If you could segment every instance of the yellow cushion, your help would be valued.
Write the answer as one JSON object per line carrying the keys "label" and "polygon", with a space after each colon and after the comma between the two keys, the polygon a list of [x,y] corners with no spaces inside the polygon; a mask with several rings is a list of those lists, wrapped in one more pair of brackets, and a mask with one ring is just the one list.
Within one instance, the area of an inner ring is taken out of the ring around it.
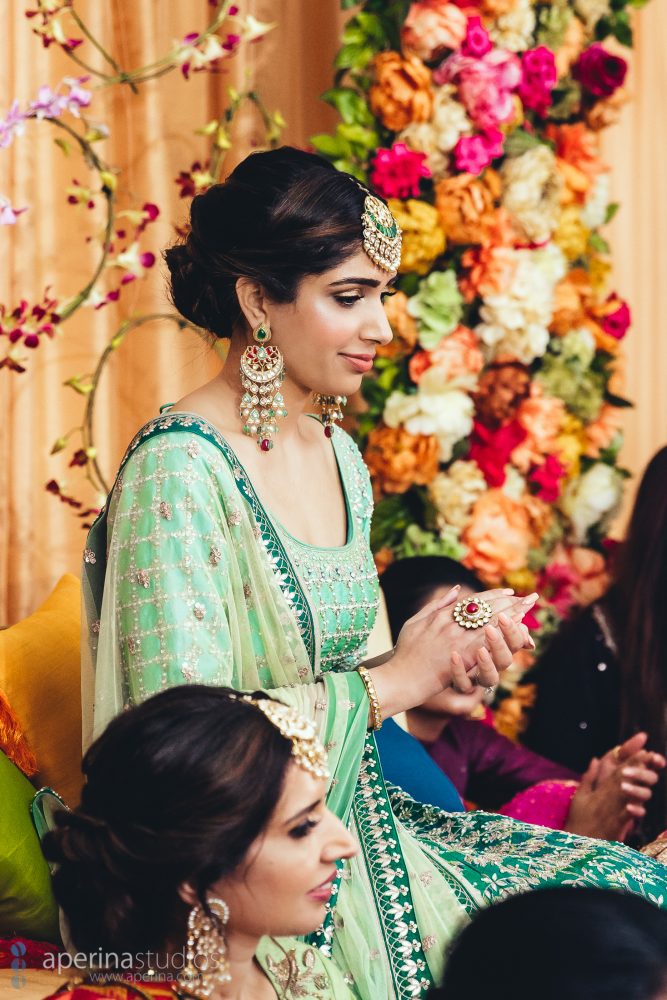
{"label": "yellow cushion", "polygon": [[80,619],[80,582],[74,575],[66,574],[60,580],[51,594],[39,608],[26,619],[0,632],[0,686],[23,726],[30,746],[37,758],[38,770],[32,781],[38,785],[48,785],[57,791],[69,806],[77,805],[82,782],[81,770]]}

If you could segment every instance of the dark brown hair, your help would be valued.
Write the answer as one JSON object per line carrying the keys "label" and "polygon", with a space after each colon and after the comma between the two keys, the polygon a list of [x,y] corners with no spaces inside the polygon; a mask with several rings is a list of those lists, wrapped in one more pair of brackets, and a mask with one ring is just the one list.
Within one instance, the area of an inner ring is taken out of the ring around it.
{"label": "dark brown hair", "polygon": [[229,338],[243,320],[234,285],[240,276],[257,280],[273,302],[284,303],[294,302],[300,281],[307,275],[319,274],[338,265],[361,247],[362,232],[361,217],[366,193],[350,175],[341,172],[316,155],[287,146],[269,151],[253,153],[240,163],[222,184],[217,184],[192,200],[189,233],[185,241],[164,251],[171,278],[171,299],[183,317],[220,338]]}
{"label": "dark brown hair", "polygon": [[237,700],[228,689],[194,685],[172,688],[117,716],[84,756],[83,769],[86,779],[78,809],[57,813],[57,828],[44,837],[45,856],[59,865],[54,876],[54,892],[67,920],[74,945],[90,955],[98,950],[134,953],[161,949],[170,940],[185,940],[187,909],[177,891],[185,881],[193,885],[203,903],[207,888],[240,865],[249,848],[265,828],[280,798],[292,746],[257,708]]}
{"label": "dark brown hair", "polygon": [[[667,746],[667,447],[663,447],[650,461],[640,482],[625,540],[620,550],[614,584],[606,599],[612,615],[618,642],[621,677],[621,738],[626,738],[641,729],[649,734],[649,747],[664,754]],[[647,815],[643,823],[643,839],[651,840],[667,827],[667,778],[664,771],[647,807]]]}

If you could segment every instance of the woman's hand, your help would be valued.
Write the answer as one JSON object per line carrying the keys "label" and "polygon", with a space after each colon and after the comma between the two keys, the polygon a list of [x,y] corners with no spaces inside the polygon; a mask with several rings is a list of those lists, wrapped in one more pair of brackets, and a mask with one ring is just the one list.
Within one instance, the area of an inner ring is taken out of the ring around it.
{"label": "woman's hand", "polygon": [[644,817],[646,804],[650,799],[660,771],[667,764],[663,756],[645,749],[647,738],[646,733],[638,733],[599,759],[593,758],[572,801],[566,829],[570,832],[592,837],[622,841],[626,840],[636,823]]}
{"label": "woman's hand", "polygon": [[534,644],[522,620],[537,600],[536,594],[526,598],[514,597],[513,591],[500,589],[484,592],[475,596],[490,603],[494,613],[489,626],[477,629],[462,629],[452,617],[452,607],[457,602],[460,589],[458,585],[442,598],[432,602],[405,623],[399,636],[393,657],[371,671],[384,718],[414,707],[441,691],[454,681],[460,690],[470,690],[475,681],[486,687],[498,683],[500,672],[510,666],[515,652],[522,648],[534,648]]}

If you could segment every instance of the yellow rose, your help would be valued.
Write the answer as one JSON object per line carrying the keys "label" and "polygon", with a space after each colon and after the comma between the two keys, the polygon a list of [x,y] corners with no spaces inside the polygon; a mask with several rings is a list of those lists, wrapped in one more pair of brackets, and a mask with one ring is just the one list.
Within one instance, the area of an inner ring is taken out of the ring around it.
{"label": "yellow rose", "polygon": [[403,202],[396,199],[389,199],[389,207],[403,233],[402,254],[399,269],[400,273],[413,272],[420,274],[428,273],[435,259],[445,252],[445,233],[442,228],[437,210],[431,205],[423,201],[412,199]]}
{"label": "yellow rose", "polygon": [[580,208],[573,204],[563,207],[554,236],[554,240],[571,263],[585,254],[588,245],[589,231],[583,224],[580,217]]}

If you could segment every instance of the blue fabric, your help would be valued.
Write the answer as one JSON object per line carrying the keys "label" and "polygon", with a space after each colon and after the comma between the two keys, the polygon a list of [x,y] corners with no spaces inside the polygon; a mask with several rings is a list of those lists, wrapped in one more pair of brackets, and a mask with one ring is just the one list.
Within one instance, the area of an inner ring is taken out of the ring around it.
{"label": "blue fabric", "polygon": [[450,778],[444,774],[417,740],[399,726],[393,719],[389,718],[375,734],[385,780],[401,788],[417,801],[436,806],[447,812],[464,812],[463,802]]}

